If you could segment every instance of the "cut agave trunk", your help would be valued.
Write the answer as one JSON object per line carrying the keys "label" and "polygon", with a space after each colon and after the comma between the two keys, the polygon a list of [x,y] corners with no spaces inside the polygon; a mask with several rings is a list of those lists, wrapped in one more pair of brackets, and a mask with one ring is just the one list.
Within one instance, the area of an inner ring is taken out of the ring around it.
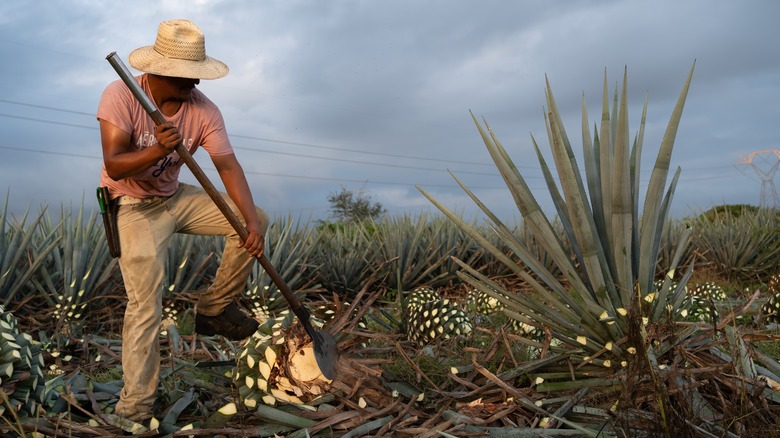
{"label": "cut agave trunk", "polygon": [[252,409],[259,404],[273,405],[279,402],[304,405],[326,393],[331,381],[323,375],[316,361],[312,341],[291,312],[287,315],[269,319],[261,325],[253,336],[247,340],[237,360],[237,366],[233,373],[233,379],[238,387],[244,405]]}

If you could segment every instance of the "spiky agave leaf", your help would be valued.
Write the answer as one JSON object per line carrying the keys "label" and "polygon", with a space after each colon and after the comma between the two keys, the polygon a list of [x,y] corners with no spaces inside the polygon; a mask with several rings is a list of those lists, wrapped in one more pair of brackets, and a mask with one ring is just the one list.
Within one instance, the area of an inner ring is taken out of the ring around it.
{"label": "spiky agave leaf", "polygon": [[293,314],[287,315],[269,319],[260,325],[256,333],[245,342],[237,358],[237,364],[232,377],[238,388],[243,403],[250,408],[256,407],[259,403],[272,405],[280,402],[304,405],[327,392],[331,381],[323,376],[316,362],[311,341]]}
{"label": "spiky agave leaf", "polygon": [[[640,212],[639,172],[647,105],[645,101],[639,133],[632,144],[628,132],[627,73],[623,77],[622,92],[615,94],[615,105],[610,109],[605,76],[600,132],[591,139],[585,101],[583,97],[583,140],[587,185],[581,174],[548,81],[546,88],[548,112],[546,116],[547,130],[557,173],[557,182],[532,136],[532,142],[565,234],[557,233],[513,161],[487,124],[482,125],[472,115],[485,144],[508,187],[523,218],[566,280],[566,287],[534,255],[484,204],[456,178],[457,182],[491,220],[495,231],[513,251],[522,264],[500,254],[498,249],[421,188],[417,188],[442,211],[476,239],[534,289],[540,299],[532,300],[522,294],[505,290],[465,264],[461,276],[478,289],[495,297],[508,307],[504,313],[528,317],[548,328],[564,343],[587,354],[602,352],[609,346],[606,354],[623,357],[625,352],[616,346],[631,334],[631,320],[626,318],[654,289],[652,285],[662,232],[679,174],[679,168],[665,191],[674,141],[693,72],[692,67],[659,148],[643,207]],[[680,298],[664,286],[652,308],[642,312],[657,321],[675,313],[666,311],[669,297]],[[688,232],[678,244],[683,248],[690,236]],[[668,269],[673,277],[676,264]],[[682,257],[678,248],[676,263]]]}
{"label": "spiky agave leaf", "polygon": [[0,304],[0,389],[8,398],[7,402],[0,401],[0,415],[10,419],[10,414],[4,412],[8,409],[22,416],[33,416],[37,414],[37,409],[47,399],[47,394],[44,370],[45,365],[39,344],[32,339],[28,334],[20,332],[16,319],[10,312],[6,312]]}

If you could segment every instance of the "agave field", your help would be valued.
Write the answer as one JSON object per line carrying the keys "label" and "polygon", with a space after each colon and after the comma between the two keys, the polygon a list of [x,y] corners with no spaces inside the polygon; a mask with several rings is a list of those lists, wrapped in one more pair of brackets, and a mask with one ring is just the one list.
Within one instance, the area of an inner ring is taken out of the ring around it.
{"label": "agave field", "polygon": [[[522,219],[510,225],[501,221],[454,175],[455,180],[483,211],[482,219],[464,220],[419,187],[441,214],[391,217],[352,223],[315,223],[291,217],[276,217],[266,237],[268,259],[313,314],[313,323],[333,334],[341,351],[335,380],[319,373],[308,337],[258,263],[239,301],[262,325],[246,342],[194,334],[194,306],[198,292],[210,283],[220,261],[222,239],[177,235],[169,249],[163,292],[164,313],[160,331],[163,366],[154,419],[149,425],[130,422],[112,413],[122,386],[121,329],[125,300],[118,262],[110,257],[96,204],[11,217],[4,208],[0,220],[0,432],[4,436],[283,436],[310,437],[407,436],[411,437],[650,436],[742,437],[751,432],[780,437],[780,212],[748,206],[721,206],[682,218],[668,217],[680,169],[669,174],[674,141],[694,69],[690,70],[660,146],[652,149],[652,177],[643,194],[639,182],[647,101],[638,131],[630,140],[625,77],[620,88],[609,94],[605,76],[601,115],[592,134],[584,99],[582,105],[582,162],[577,162],[548,83],[546,124],[552,167],[532,137],[550,193],[532,194],[507,151],[485,121],[473,119]],[[553,199],[555,215],[544,214],[537,199],[543,195]]]}

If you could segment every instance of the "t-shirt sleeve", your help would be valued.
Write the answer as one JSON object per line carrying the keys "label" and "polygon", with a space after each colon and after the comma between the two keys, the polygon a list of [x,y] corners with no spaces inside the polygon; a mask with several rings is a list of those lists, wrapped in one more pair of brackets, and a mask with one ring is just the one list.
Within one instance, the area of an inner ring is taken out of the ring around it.
{"label": "t-shirt sleeve", "polygon": [[215,106],[213,111],[204,131],[202,143],[202,147],[208,152],[210,156],[219,156],[228,155],[234,153],[233,149],[228,136],[223,117],[219,109]]}
{"label": "t-shirt sleeve", "polygon": [[132,96],[129,90],[120,79],[109,84],[104,91],[100,100],[97,113],[97,119],[107,121],[128,133],[132,133],[133,128],[131,111],[132,105],[131,100]]}

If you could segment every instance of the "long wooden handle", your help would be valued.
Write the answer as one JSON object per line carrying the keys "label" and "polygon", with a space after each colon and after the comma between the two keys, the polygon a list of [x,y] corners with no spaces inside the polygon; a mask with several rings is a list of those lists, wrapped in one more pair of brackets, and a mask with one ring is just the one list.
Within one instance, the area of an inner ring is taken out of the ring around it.
{"label": "long wooden handle", "polygon": [[[200,184],[229,222],[242,240],[246,241],[249,234],[247,230],[209,179],[184,145],[180,142],[176,147],[176,151]],[[116,52],[112,52],[106,58],[157,126],[166,122],[163,115],[137,82],[119,57]],[[263,268],[281,292],[293,311],[305,325],[309,326],[309,314],[278,273],[264,254],[257,258]]]}

